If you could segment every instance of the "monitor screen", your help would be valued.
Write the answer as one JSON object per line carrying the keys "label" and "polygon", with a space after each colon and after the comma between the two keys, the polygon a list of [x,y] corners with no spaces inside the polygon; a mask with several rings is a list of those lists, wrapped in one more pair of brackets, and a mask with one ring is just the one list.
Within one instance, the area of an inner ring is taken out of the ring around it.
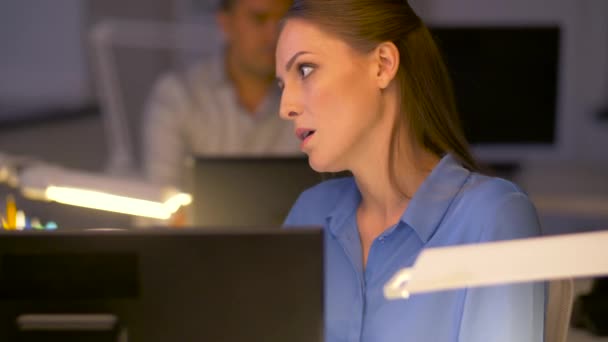
{"label": "monitor screen", "polygon": [[280,227],[301,192],[330,176],[324,174],[320,174],[311,169],[307,158],[293,157],[199,157],[195,159],[193,182],[193,204],[191,210],[195,226],[266,226],[271,225]]}
{"label": "monitor screen", "polygon": [[[556,26],[530,27],[520,26],[484,27],[433,27],[431,31],[436,40],[443,55],[453,82],[457,104],[468,141],[475,147],[503,146],[515,151],[534,146],[553,146],[557,143],[558,99],[558,83],[560,36],[560,29]],[[492,159],[505,158],[497,151],[495,155],[483,156]],[[508,155],[517,160],[518,153],[512,153]]]}
{"label": "monitor screen", "polygon": [[272,229],[252,231],[240,228],[213,232],[193,229],[102,232],[24,232],[0,233],[0,341],[114,341],[258,341],[262,342],[307,341],[322,341],[323,330],[323,235],[320,229],[279,231]]}

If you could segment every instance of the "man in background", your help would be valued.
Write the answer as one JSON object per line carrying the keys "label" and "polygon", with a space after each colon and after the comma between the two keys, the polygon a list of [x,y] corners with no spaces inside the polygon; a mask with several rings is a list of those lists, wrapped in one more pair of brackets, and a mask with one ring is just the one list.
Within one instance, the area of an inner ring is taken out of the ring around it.
{"label": "man in background", "polygon": [[157,82],[146,107],[143,126],[143,168],[146,178],[151,181],[188,189],[185,164],[190,157],[200,155],[212,156],[249,155],[299,155],[298,142],[293,133],[291,125],[278,117],[280,94],[275,81],[275,49],[279,21],[291,4],[291,0],[222,0],[217,16],[218,22],[226,40],[223,51],[184,71],[167,74]]}

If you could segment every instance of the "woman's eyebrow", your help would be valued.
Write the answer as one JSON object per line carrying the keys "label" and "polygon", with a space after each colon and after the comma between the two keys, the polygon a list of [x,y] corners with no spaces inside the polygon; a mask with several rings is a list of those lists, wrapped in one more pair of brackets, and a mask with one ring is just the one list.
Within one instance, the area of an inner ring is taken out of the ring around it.
{"label": "woman's eyebrow", "polygon": [[286,65],[285,69],[288,73],[291,68],[297,57],[304,54],[308,54],[311,52],[305,51],[299,51],[292,56],[286,64]]}

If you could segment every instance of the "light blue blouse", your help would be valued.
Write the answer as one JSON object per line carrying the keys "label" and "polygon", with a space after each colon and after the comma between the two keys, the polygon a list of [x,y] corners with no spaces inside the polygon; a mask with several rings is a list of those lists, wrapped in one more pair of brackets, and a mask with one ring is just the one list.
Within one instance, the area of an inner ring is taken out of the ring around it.
{"label": "light blue blouse", "polygon": [[376,238],[369,251],[367,266],[363,268],[361,247],[356,218],[356,211],[361,197],[353,177],[326,181],[302,193],[287,217],[285,226],[320,225],[325,227],[325,330],[326,342],[419,342],[446,341],[479,342],[501,341],[510,342],[542,342],[543,336],[545,297],[544,283],[530,283],[465,289],[414,295],[406,300],[387,301],[383,295],[383,286],[398,269],[411,266],[423,248],[530,237],[540,235],[540,229],[535,209],[526,195],[512,183],[502,179],[485,176],[465,169],[450,155],[446,155],[434,169],[414,195],[399,222]]}

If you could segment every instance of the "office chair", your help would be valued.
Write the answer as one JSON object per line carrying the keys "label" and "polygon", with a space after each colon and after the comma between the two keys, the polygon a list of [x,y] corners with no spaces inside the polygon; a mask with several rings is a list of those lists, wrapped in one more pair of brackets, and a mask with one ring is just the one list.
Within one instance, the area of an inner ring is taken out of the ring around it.
{"label": "office chair", "polygon": [[567,340],[573,301],[574,284],[571,278],[548,281],[548,288],[546,310],[544,340],[546,342],[566,342]]}
{"label": "office chair", "polygon": [[114,19],[105,19],[93,27],[90,35],[96,86],[99,96],[106,133],[109,156],[106,168],[109,173],[136,177],[140,176],[141,166],[141,132],[142,120],[145,103],[154,84],[160,74],[171,69],[177,69],[218,50],[222,39],[216,26],[212,21],[190,24],[171,23],[148,20]]}

